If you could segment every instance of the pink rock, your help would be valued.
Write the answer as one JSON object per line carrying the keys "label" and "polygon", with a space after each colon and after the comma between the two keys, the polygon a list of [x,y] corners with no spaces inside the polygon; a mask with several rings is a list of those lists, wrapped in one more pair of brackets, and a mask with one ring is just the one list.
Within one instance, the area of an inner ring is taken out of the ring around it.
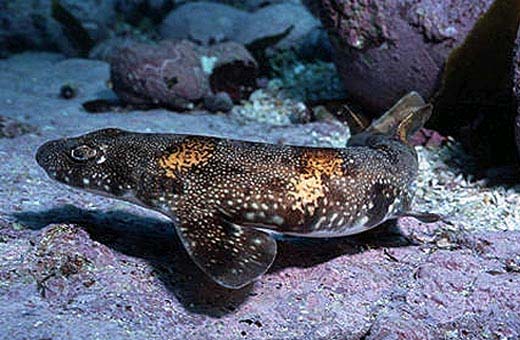
{"label": "pink rock", "polygon": [[[0,275],[3,283],[0,298],[3,324],[23,335],[44,334],[92,334],[98,332],[116,337],[123,330],[131,340],[154,335],[164,338],[206,337],[213,333],[215,338],[320,338],[379,339],[392,336],[402,339],[438,339],[457,332],[463,337],[478,339],[482,333],[498,338],[518,338],[520,327],[520,305],[518,264],[520,234],[515,231],[449,235],[453,248],[437,248],[436,241],[440,224],[426,225],[409,218],[398,221],[403,233],[418,243],[402,242],[393,229],[381,228],[357,237],[334,239],[290,239],[279,242],[279,252],[273,268],[253,285],[240,290],[227,290],[210,281],[190,260],[169,224],[132,215],[114,213],[106,217],[82,215],[86,229],[78,225],[54,224],[37,231],[14,231],[12,226],[0,224],[2,264]],[[122,329],[111,327],[114,319]],[[39,328],[34,327],[37,319],[41,322]]]}
{"label": "pink rock", "polygon": [[411,144],[416,146],[420,145],[432,148],[436,148],[440,146],[447,141],[447,137],[442,136],[441,134],[434,130],[423,128],[416,133],[411,137]]}
{"label": "pink rock", "polygon": [[329,31],[336,51],[336,64],[345,84],[347,94],[370,115],[377,116],[386,110],[405,93],[414,90],[436,105],[429,126],[461,141],[479,160],[482,166],[509,164],[515,160],[513,118],[516,114],[513,107],[511,76],[511,57],[516,33],[520,19],[520,2],[513,0],[498,1],[490,0],[402,0],[398,1],[352,0],[320,0],[317,9],[322,21]]}
{"label": "pink rock", "polygon": [[513,81],[513,93],[516,100],[517,110],[517,115],[515,121],[515,135],[517,147],[520,153],[520,28],[519,28],[517,36],[515,43],[515,50],[513,62],[513,71],[512,75]]}
{"label": "pink rock", "polygon": [[257,65],[253,58],[242,45],[229,42],[211,46],[207,48],[196,45],[188,41],[183,40],[178,42],[164,41],[158,45],[134,44],[121,47],[110,59],[111,63],[111,78],[114,90],[124,102],[132,104],[145,104],[158,105],[180,110],[192,108],[194,103],[200,102],[203,98],[219,92],[227,92],[233,100],[237,100],[248,97],[255,87]]}
{"label": "pink rock", "polygon": [[393,1],[357,0],[320,0],[318,10],[322,21],[333,37],[332,41],[336,49],[336,64],[342,76],[348,93],[368,111],[374,114],[379,114],[387,109],[403,95],[413,89],[426,98],[430,98],[438,87],[444,64],[451,50],[461,44],[479,16],[487,10],[493,0],[467,1],[448,0],[440,2],[433,0],[412,1],[408,0]]}

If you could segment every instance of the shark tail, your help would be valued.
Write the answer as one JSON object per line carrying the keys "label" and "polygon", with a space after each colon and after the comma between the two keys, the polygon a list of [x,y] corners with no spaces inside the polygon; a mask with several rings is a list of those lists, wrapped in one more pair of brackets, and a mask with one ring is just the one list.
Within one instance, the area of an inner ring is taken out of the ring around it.
{"label": "shark tail", "polygon": [[431,116],[433,107],[431,104],[426,104],[423,98],[416,92],[410,92],[399,100],[396,104],[370,125],[364,132],[367,133],[377,133],[392,136],[408,144],[411,136],[425,125]]}

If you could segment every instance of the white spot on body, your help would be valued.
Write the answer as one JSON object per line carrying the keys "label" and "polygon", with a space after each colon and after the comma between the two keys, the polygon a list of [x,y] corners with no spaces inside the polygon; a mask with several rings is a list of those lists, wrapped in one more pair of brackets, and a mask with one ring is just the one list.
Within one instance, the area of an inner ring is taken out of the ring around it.
{"label": "white spot on body", "polygon": [[321,216],[317,222],[314,226],[313,230],[318,230],[323,226],[321,225],[325,222],[326,218],[325,216]]}
{"label": "white spot on body", "polygon": [[369,220],[368,216],[364,216],[353,222],[352,228],[357,229],[364,229],[366,225],[366,224]]}
{"label": "white spot on body", "polygon": [[347,225],[343,224],[344,220],[343,216],[338,222],[337,226],[341,226],[341,228],[337,228],[327,229],[327,227],[331,226],[330,223],[324,225],[324,222],[326,222],[326,217],[322,216],[318,221],[314,227],[312,232],[308,233],[303,233],[291,232],[285,233],[290,235],[310,237],[320,238],[337,237],[347,236],[357,234],[373,227],[372,225],[367,225],[369,220],[368,216],[364,216],[355,220],[351,223]]}
{"label": "white spot on body", "polygon": [[279,226],[283,224],[284,222],[284,221],[283,217],[282,217],[278,215],[274,215],[272,218],[272,222],[276,225],[280,225]]}
{"label": "white spot on body", "polygon": [[106,161],[106,157],[104,155],[102,156],[97,160],[96,161],[97,164],[101,164]]}
{"label": "white spot on body", "polygon": [[399,198],[400,197],[397,197],[392,204],[389,205],[387,213],[385,217],[388,218],[395,217],[396,215],[396,213],[398,213],[400,209],[401,202]]}

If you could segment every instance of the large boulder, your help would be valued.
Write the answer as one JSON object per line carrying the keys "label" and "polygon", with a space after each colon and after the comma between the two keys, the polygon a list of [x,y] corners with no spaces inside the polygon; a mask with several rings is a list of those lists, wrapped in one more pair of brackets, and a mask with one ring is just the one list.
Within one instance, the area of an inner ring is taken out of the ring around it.
{"label": "large boulder", "polygon": [[517,159],[514,144],[514,107],[512,98],[511,57],[520,17],[520,2],[516,0],[495,1],[491,0],[422,0],[418,1],[404,0],[394,1],[321,0],[312,2],[312,7],[328,30],[335,49],[335,61],[351,100],[357,103],[368,116],[376,116],[387,109],[404,94],[413,90],[418,92],[427,100],[435,102],[435,111],[429,125],[447,135],[451,135],[462,141],[468,149],[481,160],[481,165],[504,164],[513,162]]}
{"label": "large boulder", "polygon": [[[36,0],[32,1],[0,1],[0,49],[3,53],[20,51],[28,49],[34,49],[55,50],[63,52],[69,55],[77,55],[81,52],[77,45],[78,41],[71,37],[53,13],[53,1],[49,0]],[[69,14],[74,17],[94,42],[99,41],[106,37],[108,28],[112,25],[115,19],[114,0],[91,0],[83,1],[61,0],[55,2]]]}
{"label": "large boulder", "polygon": [[255,85],[257,70],[256,62],[243,46],[232,42],[213,45],[209,47],[203,47],[185,40],[177,42],[165,41],[157,45],[143,44],[134,44],[125,46],[111,56],[111,78],[114,90],[125,103],[158,105],[177,110],[184,110],[193,108],[194,103],[201,102],[204,98],[224,91],[235,101],[248,97]]}
{"label": "large boulder", "polygon": [[351,97],[362,105],[365,110],[375,114],[383,112],[407,92],[414,90],[426,98],[430,98],[438,87],[445,61],[452,49],[460,45],[477,20],[491,6],[492,0],[466,0],[462,1],[454,0],[437,1],[433,0],[423,0],[419,1],[401,0],[366,1],[362,0],[321,0],[314,2],[323,24],[329,31],[336,53],[336,64]]}
{"label": "large boulder", "polygon": [[233,41],[250,46],[257,45],[280,48],[299,47],[313,41],[315,34],[320,28],[320,22],[301,4],[285,3],[274,4],[260,8],[252,13],[227,5],[201,1],[202,2],[188,3],[179,7],[170,13],[163,21],[160,27],[160,32],[163,38],[172,39],[189,39],[198,43],[205,45],[223,41]]}
{"label": "large boulder", "polygon": [[160,27],[160,32],[162,37],[168,39],[190,39],[205,45],[215,42],[228,40],[235,35],[235,31],[241,24],[245,18],[248,18],[248,13],[227,5],[203,1],[201,2],[188,3],[179,7],[173,11],[165,18]]}
{"label": "large boulder", "polygon": [[265,7],[251,14],[246,22],[242,22],[240,27],[237,27],[236,35],[233,39],[244,44],[250,44],[260,39],[287,33],[275,46],[279,48],[286,48],[298,46],[305,41],[306,36],[321,26],[318,20],[312,16],[306,8],[300,5],[287,3],[282,3]]}

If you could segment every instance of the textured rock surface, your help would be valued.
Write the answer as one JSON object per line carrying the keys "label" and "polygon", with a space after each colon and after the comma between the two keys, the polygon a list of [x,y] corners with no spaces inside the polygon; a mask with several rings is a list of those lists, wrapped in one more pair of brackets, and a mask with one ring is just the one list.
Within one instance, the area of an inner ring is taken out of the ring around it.
{"label": "textured rock surface", "polygon": [[165,18],[160,27],[160,31],[163,38],[174,39],[191,39],[206,45],[212,42],[219,42],[227,40],[234,35],[236,29],[245,18],[249,17],[248,13],[227,5],[223,4],[202,1],[202,2],[187,3],[173,11]]}
{"label": "textured rock surface", "polygon": [[111,80],[113,84],[113,89],[124,102],[132,104],[148,104],[159,105],[175,109],[185,110],[192,108],[194,103],[200,102],[203,98],[219,92],[227,92],[232,99],[236,101],[247,97],[252,91],[255,84],[257,67],[253,58],[242,45],[230,42],[214,45],[206,48],[198,46],[188,41],[184,40],[179,42],[165,41],[158,45],[142,44],[133,44],[122,47],[110,57],[111,67]]}
{"label": "textured rock surface", "polygon": [[165,38],[190,39],[206,45],[211,43],[230,40],[243,44],[250,44],[267,40],[280,35],[282,40],[273,45],[277,48],[296,47],[302,43],[313,44],[313,33],[319,29],[320,25],[319,21],[311,15],[305,7],[299,4],[291,3],[280,3],[263,7],[252,13],[246,12],[227,5],[201,1],[203,2],[188,3],[172,11],[164,20],[160,27],[161,35]]}
{"label": "textured rock surface", "polygon": [[267,6],[251,14],[247,21],[242,23],[242,27],[238,28],[237,32],[236,41],[246,44],[250,44],[260,39],[278,35],[290,30],[288,35],[281,40],[275,47],[282,48],[295,47],[305,40],[306,36],[319,27],[320,25],[319,21],[310,14],[306,8],[300,5],[284,3],[274,5]]}
{"label": "textured rock surface", "polygon": [[[8,117],[18,117],[27,112],[26,122],[39,127],[42,135],[26,134],[13,139],[1,139],[0,210],[0,336],[15,339],[33,338],[74,339],[80,338],[149,339],[264,339],[269,338],[378,339],[398,334],[403,338],[489,338],[514,339],[520,337],[520,272],[520,233],[516,231],[485,231],[465,233],[443,223],[423,225],[409,218],[399,221],[401,231],[383,228],[358,237],[329,240],[286,239],[281,241],[279,255],[272,270],[255,284],[238,291],[228,291],[213,284],[193,265],[182,248],[170,223],[161,216],[126,203],[72,190],[48,180],[33,159],[36,148],[44,141],[109,126],[144,131],[207,134],[252,140],[330,146],[330,123],[315,123],[281,126],[239,122],[227,116],[200,112],[188,115],[161,110],[93,115],[82,111],[81,103],[105,94],[109,68],[105,62],[72,59],[50,54],[22,54],[0,62],[0,110]],[[69,81],[77,85],[79,95],[67,101],[58,97],[60,87]]]}
{"label": "textured rock surface", "polygon": [[514,95],[517,114],[515,121],[515,135],[518,151],[520,154],[520,26],[519,28],[515,42],[514,52],[512,73],[513,83],[513,95]]}
{"label": "textured rock surface", "polygon": [[[520,336],[520,297],[516,289],[520,283],[519,264],[520,234],[512,232],[453,236],[449,248],[442,249],[433,229],[408,221],[403,221],[403,232],[417,239],[431,239],[419,245],[409,246],[398,237],[381,234],[340,240],[291,240],[280,242],[280,251],[273,269],[257,283],[240,291],[227,291],[213,284],[189,260],[169,224],[152,219],[146,219],[123,212],[103,214],[71,208],[42,213],[20,214],[22,222],[40,231],[16,230],[5,224],[0,232],[3,241],[2,254],[5,259],[0,274],[4,281],[1,291],[2,329],[13,336],[90,337],[102,334],[107,337],[198,338],[319,338],[380,339],[397,333],[406,338],[495,338],[514,339]],[[78,224],[45,224],[59,219],[71,221],[78,220]],[[81,326],[73,325],[81,319]]]}
{"label": "textured rock surface", "polygon": [[[345,84],[347,94],[369,114],[376,115],[388,108],[405,93],[411,90],[417,91],[428,100],[435,101],[435,111],[428,126],[460,140],[466,148],[479,158],[482,166],[510,164],[517,161],[514,145],[512,90],[511,75],[511,59],[516,34],[520,20],[520,2],[513,0],[496,1],[492,0],[464,1],[453,0],[387,1],[325,0],[313,2],[315,11],[320,14],[324,26],[329,28],[336,51],[336,64]],[[504,151],[497,155],[499,149]]]}
{"label": "textured rock surface", "polygon": [[7,117],[1,116],[0,114],[0,138],[14,138],[18,136],[23,134],[36,132],[38,130],[33,126],[19,121],[19,120]]}
{"label": "textured rock surface", "polygon": [[229,112],[233,107],[233,102],[231,98],[228,93],[224,92],[218,92],[216,95],[210,96],[204,98],[204,106],[208,111],[213,112],[219,112],[217,111],[225,112]]}
{"label": "textured rock surface", "polygon": [[227,4],[243,10],[248,10],[246,11],[254,12],[254,11],[272,4],[286,3],[297,4],[301,4],[301,0],[212,0],[210,1],[215,2]]}
{"label": "textured rock surface", "polygon": [[509,164],[518,162],[518,155],[515,151],[514,122],[516,114],[513,93],[512,63],[517,32],[520,25],[520,2],[515,0],[496,1],[479,20],[463,44],[452,53],[447,61],[441,88],[435,100],[436,110],[430,125],[446,134],[459,139],[473,154],[478,155],[482,166],[493,164]]}
{"label": "textured rock surface", "polygon": [[[73,55],[78,53],[72,42],[67,39],[60,25],[51,15],[51,8],[52,0],[18,1],[11,1],[0,1],[0,51],[5,52],[10,50],[17,51],[28,49],[37,49],[58,50]],[[89,0],[85,1],[61,0],[61,5],[81,22],[82,26],[88,31],[92,39],[98,41],[105,37],[107,29],[113,22],[115,18],[114,0]]]}
{"label": "textured rock surface", "polygon": [[135,44],[139,42],[132,38],[126,37],[113,37],[104,40],[95,45],[89,53],[88,58],[91,59],[95,59],[110,62],[112,57],[117,54],[119,50],[126,47],[130,47]]}
{"label": "textured rock surface", "polygon": [[429,98],[438,86],[445,60],[452,49],[461,44],[477,19],[491,4],[492,0],[437,1],[433,0],[410,1],[406,0],[398,1],[321,0],[313,3],[315,10],[332,36],[336,51],[336,63],[345,83],[348,93],[374,115],[385,111],[404,94],[412,90],[419,92],[424,98]]}
{"label": "textured rock surface", "polygon": [[440,147],[442,144],[447,142],[447,137],[443,136],[436,131],[424,128],[422,128],[414,135],[412,137],[410,142],[415,146],[420,145],[427,147],[431,147],[436,148]]}

